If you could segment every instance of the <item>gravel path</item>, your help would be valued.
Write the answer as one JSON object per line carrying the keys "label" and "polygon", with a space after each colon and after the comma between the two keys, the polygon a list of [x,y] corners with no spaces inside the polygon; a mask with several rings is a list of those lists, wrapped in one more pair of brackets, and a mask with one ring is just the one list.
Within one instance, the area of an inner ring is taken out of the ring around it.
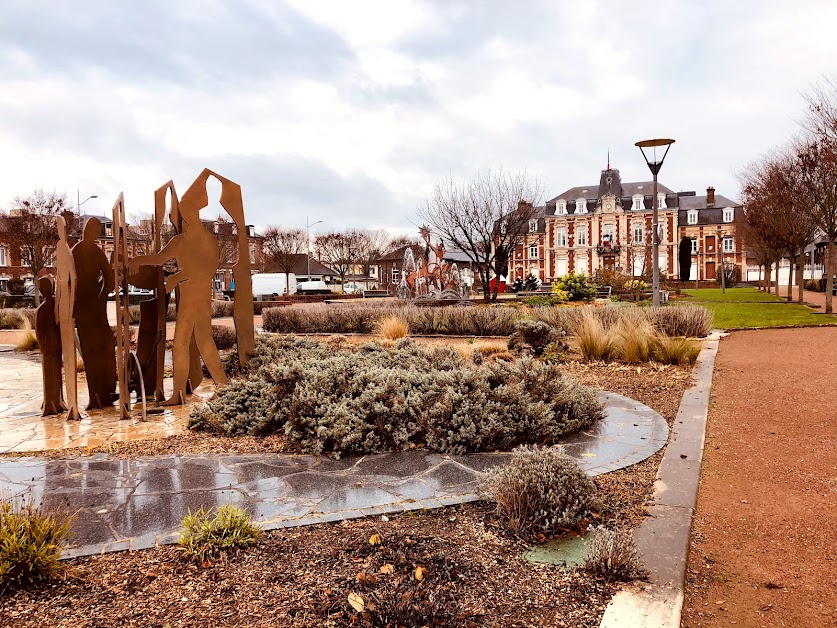
{"label": "gravel path", "polygon": [[721,343],[716,365],[698,505],[693,527],[683,624],[685,628],[704,626],[837,626],[837,453],[837,414],[834,397],[837,362],[837,329],[808,328],[734,333]]}

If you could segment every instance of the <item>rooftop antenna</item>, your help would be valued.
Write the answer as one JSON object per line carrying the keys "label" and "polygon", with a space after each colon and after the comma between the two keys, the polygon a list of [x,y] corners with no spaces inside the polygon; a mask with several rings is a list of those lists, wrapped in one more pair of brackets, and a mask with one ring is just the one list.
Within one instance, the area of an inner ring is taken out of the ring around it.
{"label": "rooftop antenna", "polygon": [[609,152],[609,148],[608,146],[607,155],[607,170],[610,170],[610,159]]}

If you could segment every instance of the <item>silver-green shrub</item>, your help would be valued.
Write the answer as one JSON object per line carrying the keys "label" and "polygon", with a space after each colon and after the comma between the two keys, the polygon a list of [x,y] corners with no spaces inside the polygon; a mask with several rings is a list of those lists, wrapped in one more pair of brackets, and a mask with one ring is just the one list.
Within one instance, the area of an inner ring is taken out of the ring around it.
{"label": "silver-green shrub", "polygon": [[436,450],[452,454],[510,448],[523,443],[553,443],[560,436],[588,427],[604,415],[594,391],[563,375],[557,366],[526,358],[513,363],[488,361],[475,365],[448,347],[424,348],[405,338],[389,348],[373,343],[357,347],[324,344],[312,339],[259,336],[252,359],[208,405],[192,410],[190,428],[223,433],[261,435],[281,433],[306,452],[361,453],[399,449],[424,444]]}
{"label": "silver-green shrub", "polygon": [[593,529],[592,539],[588,543],[588,554],[585,558],[583,565],[584,569],[610,580],[628,581],[641,577],[645,573],[639,559],[635,542],[630,531],[622,530],[616,530],[612,531],[601,527]]}
{"label": "silver-green shrub", "polygon": [[497,513],[503,522],[510,530],[524,538],[532,538],[539,534],[553,535],[563,529],[575,527],[583,517],[597,506],[596,491],[594,483],[572,458],[566,455],[561,447],[525,447],[517,447],[506,464],[490,470],[483,479],[481,489],[483,496],[497,504]]}
{"label": "silver-green shrub", "polygon": [[536,356],[541,356],[550,344],[559,343],[553,349],[557,350],[562,346],[567,349],[563,339],[566,334],[557,330],[544,322],[525,319],[515,322],[515,332],[509,337],[508,346],[510,350],[528,349]]}

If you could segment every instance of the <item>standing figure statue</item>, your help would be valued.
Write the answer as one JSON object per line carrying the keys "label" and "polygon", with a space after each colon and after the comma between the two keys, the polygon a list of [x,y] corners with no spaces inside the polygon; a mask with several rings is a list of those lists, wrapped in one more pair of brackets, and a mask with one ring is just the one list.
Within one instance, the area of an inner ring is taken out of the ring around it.
{"label": "standing figure statue", "polygon": [[108,258],[95,242],[101,233],[102,227],[100,220],[92,216],[84,225],[83,239],[72,248],[72,252],[77,279],[74,311],[81,353],[87,377],[89,393],[89,403],[86,409],[101,408],[112,405],[117,383],[115,352],[115,337],[108,322],[107,311],[107,294],[114,289],[114,277]]}
{"label": "standing figure statue", "polygon": [[206,191],[204,186],[202,196],[194,184],[179,202],[179,211],[182,222],[182,231],[171,239],[158,253],[133,258],[127,263],[130,274],[138,272],[140,266],[160,266],[170,259],[175,259],[179,271],[166,279],[165,288],[168,293],[179,287],[179,299],[172,353],[174,387],[172,395],[163,405],[184,404],[190,364],[189,351],[193,334],[200,354],[217,387],[226,384],[227,378],[212,333],[211,316],[212,282],[220,264],[219,246],[215,236],[204,227],[200,219],[200,211],[206,204]]}
{"label": "standing figure statue", "polygon": [[58,240],[56,247],[56,279],[55,317],[60,327],[63,366],[67,393],[66,399],[68,407],[67,420],[80,420],[80,415],[78,407],[75,326],[73,314],[77,281],[73,256],[72,252],[67,241],[66,222],[63,216],[57,216]]}
{"label": "standing figure statue", "polygon": [[60,329],[55,314],[54,284],[50,276],[39,277],[38,284],[43,299],[36,311],[36,332],[42,360],[43,388],[44,399],[42,409],[42,416],[59,414],[67,409],[63,396],[62,375],[62,354]]}

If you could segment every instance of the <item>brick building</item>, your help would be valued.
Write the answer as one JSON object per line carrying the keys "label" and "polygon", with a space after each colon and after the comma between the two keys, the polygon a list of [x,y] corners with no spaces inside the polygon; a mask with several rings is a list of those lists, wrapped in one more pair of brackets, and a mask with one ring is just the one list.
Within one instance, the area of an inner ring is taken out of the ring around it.
{"label": "brick building", "polygon": [[741,269],[742,277],[746,275],[745,270],[746,256],[743,239],[736,232],[744,218],[742,205],[715,193],[715,188],[709,187],[705,196],[696,196],[694,192],[680,193],[680,205],[678,214],[679,232],[681,238],[685,237],[691,240],[692,259],[690,280],[716,280],[723,263],[733,263]]}

